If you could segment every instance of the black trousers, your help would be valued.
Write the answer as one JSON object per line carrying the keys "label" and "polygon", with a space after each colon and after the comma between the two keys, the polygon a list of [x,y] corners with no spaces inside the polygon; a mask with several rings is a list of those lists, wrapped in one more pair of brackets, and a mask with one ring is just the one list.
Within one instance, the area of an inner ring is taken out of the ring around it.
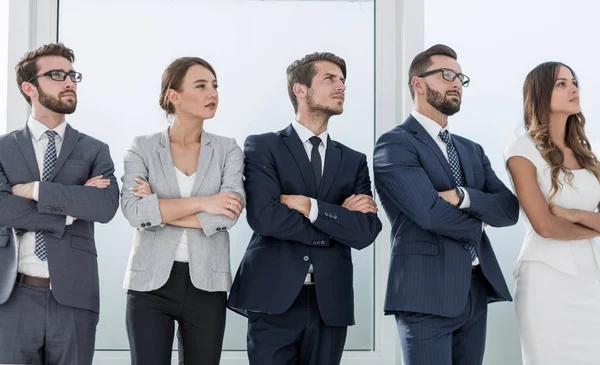
{"label": "black trousers", "polygon": [[220,361],[226,319],[226,292],[208,292],[195,288],[191,282],[188,263],[175,262],[168,280],[164,286],[154,291],[144,292],[129,290],[127,294],[126,313],[126,325],[131,352],[132,365],[171,365],[172,348],[174,339],[175,320],[179,325],[179,338],[185,365],[218,365]]}
{"label": "black trousers", "polygon": [[338,365],[341,360],[347,332],[347,327],[333,327],[325,325],[320,315],[314,285],[305,285],[302,289],[292,306],[283,314],[272,314],[249,312],[247,346],[250,365]]}

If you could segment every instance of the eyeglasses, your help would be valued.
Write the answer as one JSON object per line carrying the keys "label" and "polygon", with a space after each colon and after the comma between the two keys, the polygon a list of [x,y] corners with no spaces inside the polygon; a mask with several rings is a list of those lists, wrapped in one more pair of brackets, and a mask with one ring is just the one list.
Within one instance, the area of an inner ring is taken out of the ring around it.
{"label": "eyeglasses", "polygon": [[445,80],[452,82],[458,77],[463,87],[468,87],[470,82],[470,78],[462,73],[457,73],[453,70],[444,68],[436,69],[423,73],[417,77],[425,77],[442,71],[442,75]]}
{"label": "eyeglasses", "polygon": [[47,76],[56,81],[65,81],[68,75],[73,83],[78,83],[82,81],[82,74],[78,72],[67,72],[60,70],[51,70],[36,76],[26,82],[31,82],[39,77],[43,77]]}

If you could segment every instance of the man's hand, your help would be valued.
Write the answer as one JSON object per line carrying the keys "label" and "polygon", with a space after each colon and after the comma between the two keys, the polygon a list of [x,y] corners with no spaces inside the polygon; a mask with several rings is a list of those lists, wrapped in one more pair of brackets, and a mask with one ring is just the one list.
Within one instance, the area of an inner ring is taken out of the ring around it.
{"label": "man's hand", "polygon": [[88,180],[84,185],[85,186],[95,187],[103,189],[103,188],[107,188],[110,184],[110,179],[103,179],[103,175],[98,175]]}
{"label": "man's hand", "polygon": [[341,206],[347,209],[353,211],[358,211],[364,213],[377,213],[378,209],[376,204],[373,200],[371,196],[363,194],[354,194],[347,198]]}
{"label": "man's hand", "polygon": [[460,200],[459,196],[458,195],[455,190],[449,190],[442,192],[438,192],[438,194],[441,198],[449,203],[454,206],[456,206]]}
{"label": "man's hand", "polygon": [[34,182],[29,182],[31,183],[22,184],[18,184],[12,187],[12,194],[26,199],[33,200],[33,194]]}
{"label": "man's hand", "polygon": [[300,195],[287,195],[281,194],[280,199],[281,203],[285,204],[289,209],[295,210],[307,217],[309,216],[311,207],[311,203],[310,198]]}

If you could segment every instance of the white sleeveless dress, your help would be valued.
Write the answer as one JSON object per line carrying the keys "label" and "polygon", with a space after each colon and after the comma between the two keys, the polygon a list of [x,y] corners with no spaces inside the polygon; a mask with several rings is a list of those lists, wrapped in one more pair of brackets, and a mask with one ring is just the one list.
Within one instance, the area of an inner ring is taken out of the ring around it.
{"label": "white sleeveless dress", "polygon": [[[523,211],[521,211],[525,225],[525,236],[520,254],[513,274],[515,278],[515,307],[520,331],[523,361],[523,365],[600,365],[600,260],[597,244],[593,239],[567,241],[544,238],[537,234]],[[594,174],[586,170],[572,170],[574,177],[570,186],[566,181],[563,173],[559,175],[564,187],[556,194],[554,201],[556,205],[572,209],[579,209],[594,212],[600,201],[600,184]],[[521,156],[531,161],[537,170],[537,182],[547,201],[551,187],[550,169],[529,135],[523,135],[515,138],[505,149],[505,163],[510,157]]]}

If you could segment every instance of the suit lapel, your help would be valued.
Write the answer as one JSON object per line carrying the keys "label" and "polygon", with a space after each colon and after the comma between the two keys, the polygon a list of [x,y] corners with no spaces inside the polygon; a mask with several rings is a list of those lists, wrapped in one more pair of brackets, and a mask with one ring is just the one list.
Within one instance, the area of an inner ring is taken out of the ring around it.
{"label": "suit lapel", "polygon": [[463,142],[463,141],[458,138],[453,137],[452,141],[456,149],[460,160],[467,186],[471,186],[474,182],[474,176],[473,165],[469,157],[467,146]]}
{"label": "suit lapel", "polygon": [[306,190],[311,197],[317,196],[317,190],[315,178],[312,168],[305,149],[299,137],[293,128],[291,123],[287,128],[279,132],[297,164],[301,173],[306,189]]}
{"label": "suit lapel", "polygon": [[447,176],[449,177],[450,181],[454,182],[454,178],[449,164],[446,158],[443,154],[440,148],[427,132],[415,118],[411,114],[405,123],[409,129],[413,132],[416,138],[431,149],[431,150],[435,155],[446,172]]}
{"label": "suit lapel", "polygon": [[175,168],[170,149],[170,143],[167,129],[162,133],[160,143],[158,150],[159,155],[161,162],[162,169],[168,186],[171,193],[171,198],[176,199],[181,198],[180,189],[179,189],[176,175]]}
{"label": "suit lapel", "polygon": [[198,195],[209,168],[213,152],[213,149],[210,145],[211,139],[207,132],[203,131],[201,137],[201,142],[200,155],[198,160],[198,164],[196,172],[196,175],[192,189],[192,196]]}
{"label": "suit lapel", "polygon": [[325,155],[325,160],[322,178],[320,184],[318,194],[318,198],[322,200],[326,197],[334,181],[338,171],[340,165],[341,157],[341,150],[333,140],[328,136],[327,143],[327,147]]}
{"label": "suit lapel", "polygon": [[18,131],[15,135],[16,141],[34,178],[34,181],[40,181],[40,172],[35,155],[31,139],[31,135],[29,130],[26,125],[22,130]]}
{"label": "suit lapel", "polygon": [[79,138],[79,132],[67,124],[65,132],[64,138],[58,158],[56,163],[49,177],[48,176],[48,181],[52,181],[58,173],[73,150]]}

